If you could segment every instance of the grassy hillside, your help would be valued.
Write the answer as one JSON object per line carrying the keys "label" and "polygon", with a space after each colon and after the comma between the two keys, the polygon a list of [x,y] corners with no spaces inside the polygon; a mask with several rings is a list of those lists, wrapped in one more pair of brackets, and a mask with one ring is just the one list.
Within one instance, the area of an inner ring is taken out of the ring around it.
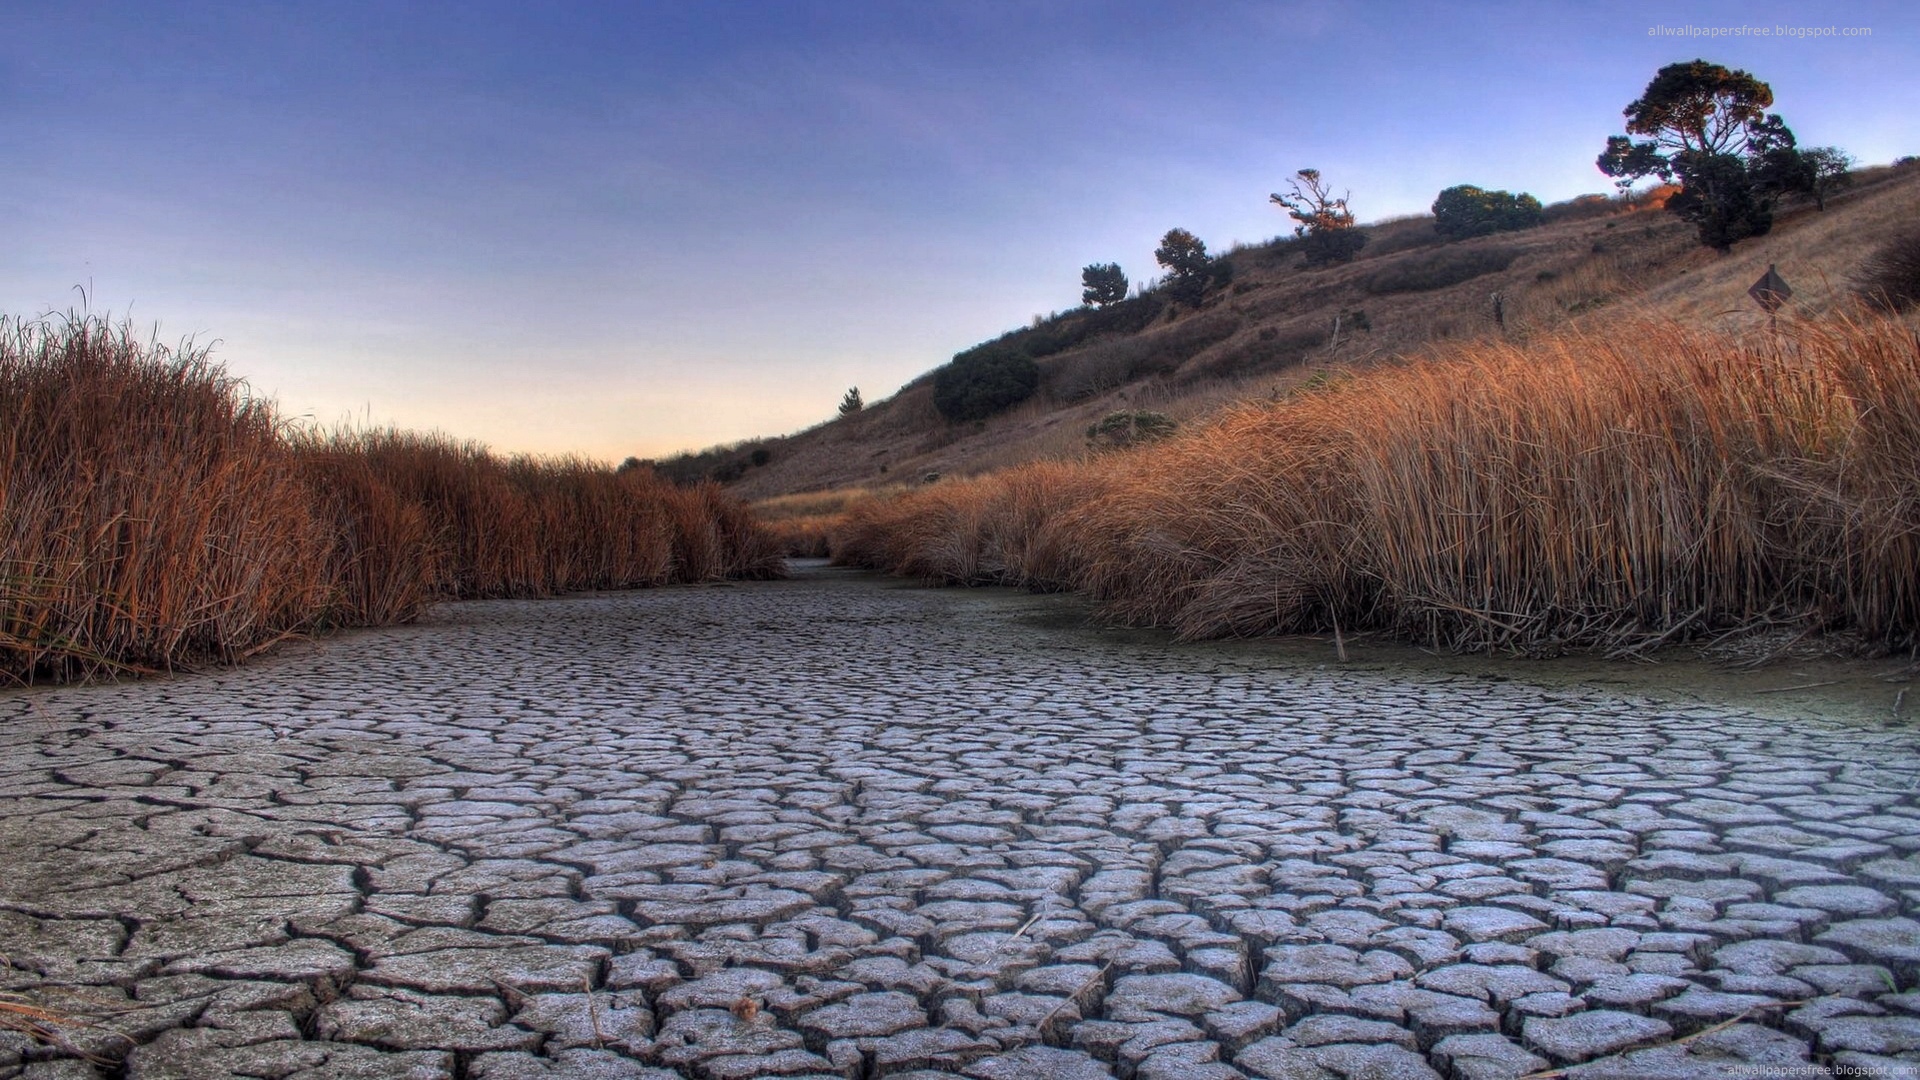
{"label": "grassy hillside", "polygon": [[[1046,349],[1070,343],[1039,358],[1042,386],[1032,399],[984,422],[953,425],[933,408],[931,372],[862,411],[796,435],[757,440],[662,464],[666,471],[690,477],[716,475],[744,498],[763,500],[794,493],[921,484],[931,476],[971,475],[1036,460],[1075,460],[1089,453],[1088,426],[1117,411],[1150,410],[1188,424],[1236,403],[1276,398],[1305,383],[1419,352],[1431,345],[1478,341],[1522,342],[1546,332],[1578,328],[1601,333],[1624,317],[1673,317],[1698,326],[1741,328],[1765,321],[1744,290],[1774,262],[1796,290],[1785,317],[1804,318],[1832,310],[1850,294],[1849,281],[1866,248],[1898,223],[1920,219],[1920,171],[1862,170],[1854,187],[1817,213],[1810,204],[1783,207],[1773,232],[1722,256],[1695,243],[1692,227],[1644,199],[1638,206],[1592,196],[1550,208],[1545,226],[1448,243],[1426,216],[1365,226],[1370,241],[1352,264],[1309,271],[1291,241],[1232,251],[1233,283],[1190,308],[1157,298],[1127,304],[1153,308],[1139,328],[1126,325],[1142,313],[1069,312],[1015,333]],[[1497,292],[1505,326],[1493,319]]]}
{"label": "grassy hillside", "polygon": [[[1443,245],[1417,219],[1376,227],[1369,256],[1334,270],[1304,271],[1283,245],[1239,252],[1234,288],[1191,311],[1172,310],[1135,334],[1082,342],[1043,359],[1043,393],[1007,415],[963,428],[942,424],[924,401],[924,379],[873,413],[776,445],[739,486],[772,488],[810,476],[871,474],[837,491],[764,498],[757,507],[794,549],[936,582],[1085,590],[1114,618],[1195,636],[1372,632],[1449,648],[1636,653],[1667,643],[1758,631],[1841,632],[1886,649],[1920,643],[1920,316],[1877,314],[1858,303],[1856,282],[1871,251],[1920,220],[1920,174],[1880,170],[1824,212],[1788,207],[1771,234],[1724,257],[1696,245],[1690,227],[1659,210],[1626,208],[1516,233]],[[1083,431],[1092,416],[1144,405],[1187,421],[1175,437],[1122,452],[1088,452]],[[1775,329],[1745,290],[1773,263],[1795,290]],[[1070,337],[1070,316],[1032,331]],[[1088,379],[1121,364],[1127,380]]]}
{"label": "grassy hillside", "polygon": [[1464,342],[1270,402],[1235,407],[1211,425],[1136,452],[1081,463],[1038,463],[853,503],[830,533],[837,560],[939,582],[1085,590],[1122,622],[1170,627],[1189,637],[1376,630],[1436,646],[1550,652],[1577,646],[1632,653],[1665,642],[1768,628],[1848,632],[1882,646],[1907,648],[1920,639],[1920,339],[1911,320],[1837,317],[1792,322],[1780,332],[1690,329],[1677,323],[1630,321],[1541,335],[1525,343]]}

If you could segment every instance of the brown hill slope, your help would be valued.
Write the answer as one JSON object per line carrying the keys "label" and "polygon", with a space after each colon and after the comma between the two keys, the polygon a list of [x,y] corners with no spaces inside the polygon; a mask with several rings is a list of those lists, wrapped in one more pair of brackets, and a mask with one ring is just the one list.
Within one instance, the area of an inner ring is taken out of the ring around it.
{"label": "brown hill slope", "polygon": [[1624,312],[1670,316],[1701,324],[1750,323],[1764,319],[1744,290],[1773,263],[1796,289],[1787,316],[1825,312],[1850,294],[1849,281],[1866,252],[1895,225],[1920,219],[1920,169],[1861,172],[1855,187],[1821,212],[1795,205],[1783,209],[1772,233],[1723,256],[1696,245],[1690,226],[1652,205],[1634,207],[1592,197],[1551,208],[1546,226],[1450,243],[1434,233],[1430,217],[1407,218],[1367,227],[1371,242],[1351,264],[1306,270],[1292,244],[1283,242],[1233,251],[1233,282],[1193,307],[1151,301],[1162,309],[1137,331],[1099,333],[1085,308],[1054,317],[1031,332],[1079,343],[1039,359],[1041,388],[1029,401],[980,423],[950,425],[933,408],[931,371],[863,411],[805,431],[663,463],[669,471],[718,472],[735,492],[752,500],[808,491],[921,483],[931,476],[973,474],[1028,461],[1076,458],[1088,452],[1087,427],[1116,410],[1152,410],[1186,423],[1234,402],[1280,395],[1301,382],[1418,351],[1432,343],[1496,337],[1515,339],[1571,325],[1601,330]]}

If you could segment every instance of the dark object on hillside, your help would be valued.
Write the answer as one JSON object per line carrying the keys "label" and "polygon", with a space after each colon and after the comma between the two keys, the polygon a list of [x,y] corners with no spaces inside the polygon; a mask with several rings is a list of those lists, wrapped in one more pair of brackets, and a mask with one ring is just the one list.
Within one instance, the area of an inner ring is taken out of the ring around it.
{"label": "dark object on hillside", "polygon": [[1471,185],[1458,185],[1441,191],[1432,206],[1435,230],[1442,235],[1454,239],[1485,235],[1500,231],[1514,231],[1541,225],[1544,210],[1538,199],[1529,194],[1487,190]]}
{"label": "dark object on hillside", "polygon": [[864,407],[864,402],[857,386],[849,388],[838,407],[838,414],[843,417],[859,413]]}
{"label": "dark object on hillside", "polygon": [[[1610,136],[1596,165],[1623,186],[1648,176],[1681,183],[1683,189],[1666,203],[1668,209],[1696,226],[1700,243],[1726,253],[1736,241],[1770,232],[1774,205],[1783,191],[1807,190],[1807,166],[1796,149],[1794,137],[1779,115],[1765,112],[1774,101],[1770,87],[1749,73],[1698,60],[1663,66],[1641,96],[1625,108],[1628,135]],[[1651,137],[1635,143],[1632,134]]]}
{"label": "dark object on hillside", "polygon": [[1856,163],[1850,155],[1835,147],[1814,147],[1798,152],[1799,169],[1795,189],[1814,196],[1817,210],[1824,212],[1826,196],[1852,185],[1853,180],[1852,171]]}
{"label": "dark object on hillside", "polygon": [[1792,297],[1792,289],[1778,273],[1775,264],[1769,264],[1766,273],[1749,288],[1748,293],[1771,316]]}
{"label": "dark object on hillside", "polygon": [[[1215,284],[1218,272],[1225,264],[1209,256],[1204,242],[1187,230],[1177,228],[1167,231],[1155,253],[1156,261],[1169,272],[1165,288],[1176,301],[1189,304],[1198,302],[1211,284]],[[1224,277],[1230,280],[1231,272],[1228,267]]]}
{"label": "dark object on hillside", "polygon": [[1863,300],[1873,307],[1890,312],[1904,311],[1920,304],[1920,228],[1896,236],[1879,247],[1862,265],[1854,280],[1856,290]]}
{"label": "dark object on hillside", "polygon": [[1092,306],[1107,307],[1125,300],[1129,287],[1129,282],[1121,267],[1115,263],[1089,265],[1083,268],[1082,277],[1083,284],[1082,303]]}
{"label": "dark object on hillside", "polygon": [[1098,448],[1121,448],[1170,437],[1178,428],[1178,423],[1162,413],[1147,411],[1118,411],[1109,414],[1087,428],[1087,441]]}
{"label": "dark object on hillside", "polygon": [[954,423],[982,420],[1030,397],[1039,385],[1039,370],[1033,360],[1011,345],[995,342],[973,348],[958,355],[935,373],[933,395],[935,407],[944,418]]}
{"label": "dark object on hillside", "polygon": [[1376,295],[1395,293],[1429,291],[1448,287],[1488,274],[1505,270],[1519,255],[1518,249],[1502,247],[1480,247],[1463,249],[1449,248],[1438,249],[1418,256],[1403,258],[1370,275],[1364,283],[1365,290]]}
{"label": "dark object on hillside", "polygon": [[1270,201],[1283,207],[1297,224],[1295,232],[1309,268],[1349,262],[1367,243],[1369,237],[1355,228],[1355,217],[1348,205],[1350,193],[1334,199],[1316,169],[1306,168],[1298,171],[1295,179],[1289,181],[1291,194],[1271,193]]}

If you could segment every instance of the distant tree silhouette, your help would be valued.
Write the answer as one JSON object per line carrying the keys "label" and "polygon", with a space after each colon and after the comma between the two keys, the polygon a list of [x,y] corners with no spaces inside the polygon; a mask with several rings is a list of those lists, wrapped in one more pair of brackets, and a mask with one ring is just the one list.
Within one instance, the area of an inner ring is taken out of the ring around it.
{"label": "distant tree silhouette", "polygon": [[1827,195],[1848,186],[1852,179],[1851,174],[1856,162],[1850,155],[1836,147],[1813,147],[1798,152],[1801,171],[1797,189],[1814,196],[1818,210],[1824,211]]}
{"label": "distant tree silhouette", "polygon": [[1624,109],[1628,134],[1609,137],[1596,165],[1623,188],[1648,175],[1681,183],[1682,190],[1666,207],[1695,225],[1702,244],[1726,252],[1739,240],[1771,230],[1773,206],[1781,192],[1798,187],[1800,166],[1793,135],[1778,115],[1765,112],[1774,101],[1770,87],[1749,73],[1698,60],[1663,66],[1641,95]]}
{"label": "distant tree silhouette", "polygon": [[849,388],[838,407],[839,416],[850,416],[863,410],[864,404],[858,386]]}
{"label": "distant tree silhouette", "polygon": [[1169,272],[1167,287],[1170,294],[1177,300],[1187,303],[1198,302],[1209,284],[1214,261],[1208,254],[1204,242],[1187,230],[1175,228],[1167,231],[1155,253],[1157,263]]}
{"label": "distant tree silhouette", "polygon": [[1089,265],[1083,268],[1082,277],[1083,285],[1082,302],[1089,305],[1106,307],[1124,300],[1129,288],[1129,282],[1121,267],[1115,263]]}
{"label": "distant tree silhouette", "polygon": [[1316,169],[1306,168],[1298,171],[1295,178],[1289,181],[1289,194],[1271,193],[1270,200],[1286,209],[1290,217],[1298,223],[1295,230],[1309,267],[1325,266],[1349,261],[1365,246],[1367,237],[1355,229],[1356,221],[1347,204],[1351,193],[1335,199]]}
{"label": "distant tree silhouette", "polygon": [[1451,238],[1461,238],[1532,227],[1541,223],[1543,212],[1542,204],[1533,195],[1487,190],[1471,185],[1458,185],[1441,191],[1432,206],[1436,231]]}

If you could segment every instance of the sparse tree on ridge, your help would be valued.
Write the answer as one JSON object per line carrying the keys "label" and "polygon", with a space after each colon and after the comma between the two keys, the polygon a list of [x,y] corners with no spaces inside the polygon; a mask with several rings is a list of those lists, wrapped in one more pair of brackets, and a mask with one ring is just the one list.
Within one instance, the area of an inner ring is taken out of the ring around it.
{"label": "sparse tree on ridge", "polygon": [[1624,109],[1628,134],[1609,137],[1596,165],[1624,188],[1647,176],[1681,183],[1682,190],[1666,207],[1696,225],[1701,243],[1726,252],[1735,241],[1771,231],[1773,205],[1782,191],[1795,189],[1800,166],[1793,135],[1778,115],[1765,112],[1774,103],[1770,87],[1749,73],[1697,60],[1663,66],[1639,97]]}
{"label": "sparse tree on ridge", "polygon": [[850,416],[859,412],[863,409],[864,405],[858,386],[849,388],[838,407],[838,414],[843,417]]}
{"label": "sparse tree on ridge", "polygon": [[1082,271],[1083,287],[1082,302],[1089,305],[1106,307],[1126,299],[1130,283],[1118,263],[1087,265]]}
{"label": "sparse tree on ridge", "polygon": [[1814,196],[1818,211],[1824,211],[1826,195],[1850,185],[1852,179],[1851,174],[1856,163],[1852,156],[1836,147],[1813,147],[1797,152],[1801,166],[1800,189]]}
{"label": "sparse tree on ridge", "polygon": [[1290,194],[1272,193],[1269,200],[1283,207],[1297,223],[1295,230],[1309,266],[1321,266],[1350,261],[1364,246],[1368,238],[1355,229],[1356,220],[1348,205],[1351,192],[1334,199],[1317,169],[1307,168],[1298,171],[1295,178],[1289,181]]}

